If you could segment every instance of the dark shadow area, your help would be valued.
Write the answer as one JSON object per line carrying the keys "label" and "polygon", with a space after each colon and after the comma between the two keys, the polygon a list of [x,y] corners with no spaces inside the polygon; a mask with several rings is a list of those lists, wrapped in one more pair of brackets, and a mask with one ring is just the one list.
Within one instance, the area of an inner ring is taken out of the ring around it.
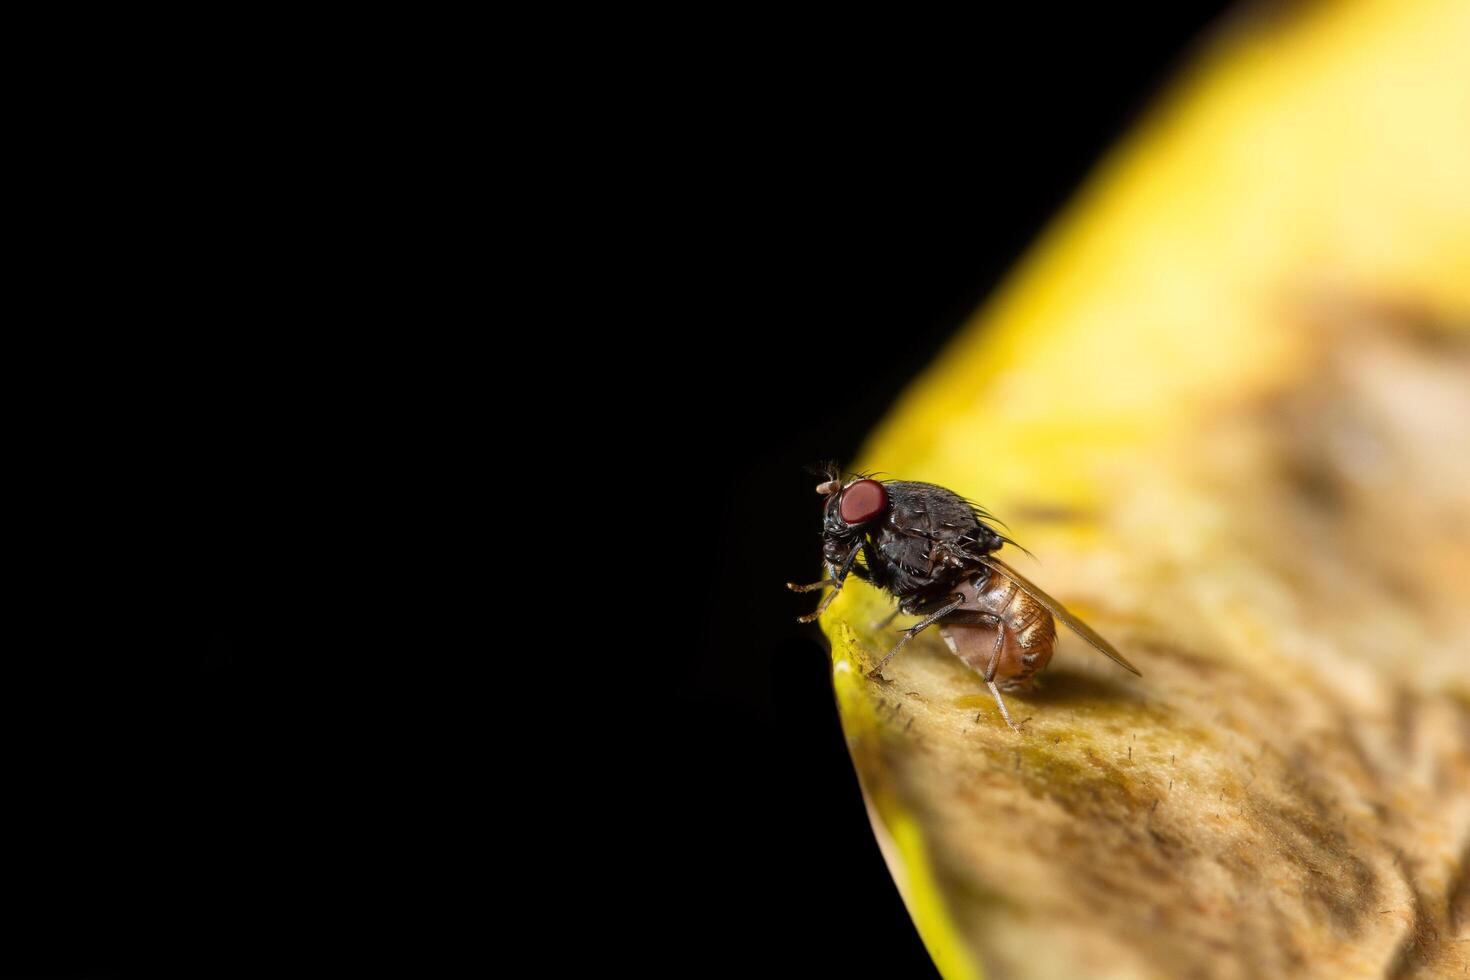
{"label": "dark shadow area", "polygon": [[1087,703],[1100,704],[1125,702],[1140,703],[1143,699],[1136,686],[1130,686],[1126,681],[1068,670],[1053,663],[1042,676],[1036,688],[1017,697],[1029,705],[1057,707]]}
{"label": "dark shadow area", "polygon": [[[867,433],[989,293],[1164,80],[1220,4],[1194,4],[1127,20],[1111,10],[990,15],[949,78],[914,76],[897,59],[926,53],[747,22],[646,49],[598,37],[596,59],[538,52],[509,93],[440,79],[436,39],[429,90],[415,90],[391,43],[380,57],[404,76],[378,92],[368,69],[325,67],[330,100],[262,55],[237,72],[250,93],[214,92],[198,65],[125,105],[106,102],[115,77],[88,83],[80,161],[57,198],[82,198],[56,232],[106,256],[101,273],[57,262],[57,303],[88,297],[87,336],[64,308],[40,326],[58,348],[15,363],[31,380],[9,448],[28,500],[11,517],[42,544],[19,561],[0,687],[9,852],[0,881],[7,933],[0,976],[340,976],[408,949],[401,976],[444,975],[435,955],[462,944],[494,971],[514,962],[503,937],[526,921],[558,937],[532,949],[537,974],[580,952],[608,972],[909,978],[934,973],[872,836],[832,696],[826,649],[815,627],[795,624],[814,602],[783,587],[819,572],[818,501],[806,463],[853,457]],[[591,645],[563,637],[578,616],[591,621]],[[500,117],[504,105],[534,121],[530,136]],[[531,310],[493,307],[520,288]]]}

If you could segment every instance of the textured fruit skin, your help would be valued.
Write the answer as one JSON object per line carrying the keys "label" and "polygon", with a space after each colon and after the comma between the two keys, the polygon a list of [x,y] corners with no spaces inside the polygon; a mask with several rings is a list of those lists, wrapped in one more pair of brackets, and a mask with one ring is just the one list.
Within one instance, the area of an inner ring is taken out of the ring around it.
{"label": "textured fruit skin", "polygon": [[893,639],[873,631],[891,605],[877,589],[845,588],[824,616],[843,727],[879,841],[924,941],[944,977],[1037,980],[1068,976],[1423,980],[1467,975],[1470,946],[1470,453],[1470,115],[1470,6],[1459,0],[1336,0],[1269,12],[1257,5],[1221,33],[1081,192],[973,321],[903,396],[852,462],[959,486],[995,510],[1045,565],[1020,567],[1148,666],[1144,682],[1121,684],[1064,632],[1043,686],[1015,700],[1031,711],[1024,739],[977,716],[991,695],[936,635],[916,638],[879,681],[865,670]]}

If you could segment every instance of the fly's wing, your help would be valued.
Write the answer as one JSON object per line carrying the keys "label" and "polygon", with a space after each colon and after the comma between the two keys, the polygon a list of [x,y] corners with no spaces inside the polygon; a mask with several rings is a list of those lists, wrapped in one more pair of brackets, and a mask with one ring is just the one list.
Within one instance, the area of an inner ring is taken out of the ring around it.
{"label": "fly's wing", "polygon": [[1010,579],[1030,596],[1046,608],[1058,619],[1102,653],[1123,667],[1141,677],[1140,672],[1104,638],[1070,612],[1059,602],[1004,562],[992,555],[975,555],[975,559]]}

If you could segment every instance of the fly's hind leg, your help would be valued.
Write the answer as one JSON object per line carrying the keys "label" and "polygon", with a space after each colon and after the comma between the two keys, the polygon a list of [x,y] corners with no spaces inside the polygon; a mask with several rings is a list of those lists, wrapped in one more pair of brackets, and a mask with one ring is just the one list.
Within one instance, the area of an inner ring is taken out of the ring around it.
{"label": "fly's hind leg", "polygon": [[[1011,719],[1007,708],[994,679],[997,672],[1007,630],[1004,620],[992,614],[977,612],[966,612],[953,614],[946,622],[950,624],[969,624],[993,626],[997,629],[995,645],[983,676],[988,687],[995,699],[1004,720],[1011,729],[1019,734],[1021,730]],[[954,642],[950,641],[951,649],[955,651]]]}
{"label": "fly's hind leg", "polygon": [[1010,729],[1019,735],[1021,729],[1012,721],[999,689],[994,680],[1003,646],[1006,633],[1006,624],[1000,620],[997,624],[997,636],[995,646],[984,676],[988,687],[995,699],[1004,720]]}
{"label": "fly's hind leg", "polygon": [[887,664],[912,637],[953,612],[966,601],[964,595],[954,594],[945,605],[916,624],[903,631],[904,637],[866,674],[868,678],[876,677]]}
{"label": "fly's hind leg", "polygon": [[1011,729],[1019,735],[1022,731],[1010,718],[1006,705],[998,688],[993,680],[987,681],[987,685],[994,697],[1004,720]]}

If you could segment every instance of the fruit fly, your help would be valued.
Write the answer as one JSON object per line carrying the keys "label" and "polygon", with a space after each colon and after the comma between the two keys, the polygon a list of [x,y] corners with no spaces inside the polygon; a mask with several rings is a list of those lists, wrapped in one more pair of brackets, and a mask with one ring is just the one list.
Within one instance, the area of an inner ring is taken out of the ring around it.
{"label": "fruit fly", "polygon": [[1136,675],[1140,672],[1106,640],[1041,589],[993,554],[1011,540],[990,526],[991,514],[950,490],[930,483],[874,479],[864,474],[844,482],[833,471],[815,490],[825,496],[822,549],[829,577],[811,584],[786,583],[795,592],[832,588],[816,610],[798,621],[811,623],[828,607],[851,573],[892,595],[900,607],[882,625],[900,613],[923,616],[867,674],[874,678],[910,639],[936,624],[951,652],[983,677],[1007,725],[1016,731],[1000,691],[1027,691],[1052,657],[1056,636],[1054,616],[1105,655]]}

